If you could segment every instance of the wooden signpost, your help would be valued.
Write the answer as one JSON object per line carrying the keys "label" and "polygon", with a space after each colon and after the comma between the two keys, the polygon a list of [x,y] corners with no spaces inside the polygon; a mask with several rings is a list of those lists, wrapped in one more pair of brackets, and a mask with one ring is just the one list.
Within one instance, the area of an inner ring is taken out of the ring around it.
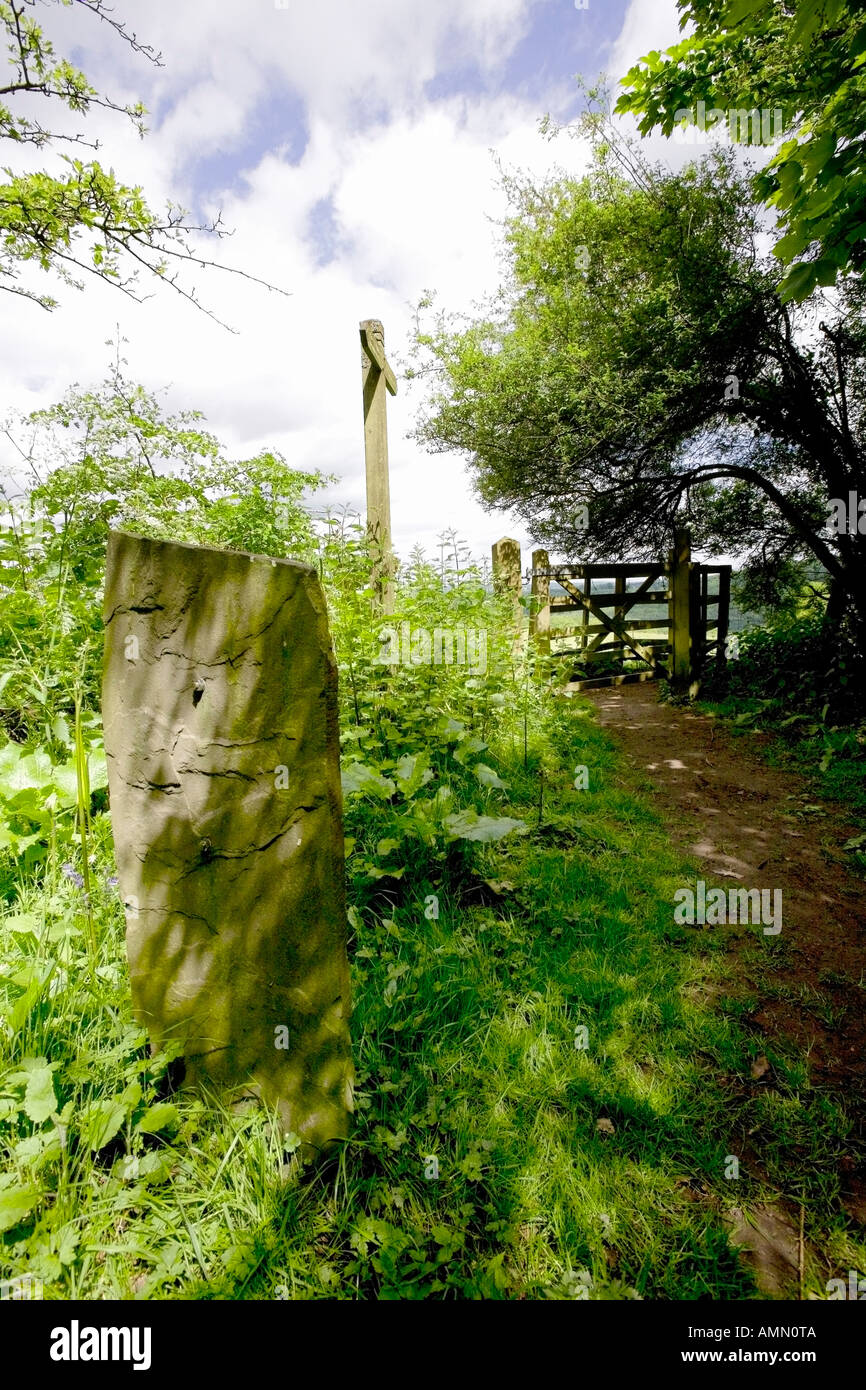
{"label": "wooden signpost", "polygon": [[383,613],[390,614],[394,608],[394,576],[395,566],[391,543],[391,533],[386,391],[396,396],[397,381],[385,355],[384,330],[381,322],[371,319],[360,322],[365,448],[367,515],[367,529],[374,560],[374,577],[379,605]]}

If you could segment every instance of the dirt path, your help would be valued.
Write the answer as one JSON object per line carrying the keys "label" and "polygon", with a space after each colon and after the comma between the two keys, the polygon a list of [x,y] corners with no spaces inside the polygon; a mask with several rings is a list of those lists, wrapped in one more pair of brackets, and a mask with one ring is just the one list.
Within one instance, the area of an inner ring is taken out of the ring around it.
{"label": "dirt path", "polygon": [[782,889],[783,923],[777,949],[757,954],[754,929],[726,929],[731,960],[731,993],[751,996],[759,1002],[746,1021],[757,1033],[806,1059],[811,1086],[843,1092],[859,1118],[850,1146],[861,1158],[841,1174],[846,1210],[858,1221],[866,1225],[866,1168],[862,1163],[866,1138],[866,899],[863,881],[849,869],[842,844],[857,832],[842,807],[815,804],[802,777],[770,767],[760,757],[761,735],[734,736],[718,721],[692,710],[658,703],[657,687],[651,684],[607,689],[591,693],[603,724],[627,757],[677,846],[686,851],[718,886]]}

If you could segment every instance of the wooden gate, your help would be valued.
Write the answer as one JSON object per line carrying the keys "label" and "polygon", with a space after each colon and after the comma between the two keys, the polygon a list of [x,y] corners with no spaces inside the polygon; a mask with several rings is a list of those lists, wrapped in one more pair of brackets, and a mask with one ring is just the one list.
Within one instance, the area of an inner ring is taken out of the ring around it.
{"label": "wooden gate", "polygon": [[[731,566],[692,564],[688,532],[677,532],[674,548],[666,560],[645,563],[549,565],[547,551],[533,551],[530,629],[542,650],[573,665],[567,689],[571,691],[665,678],[681,686],[689,686],[711,662],[725,659],[730,597]],[[580,618],[576,625],[560,619],[573,612]],[[560,590],[551,595],[551,582]]]}

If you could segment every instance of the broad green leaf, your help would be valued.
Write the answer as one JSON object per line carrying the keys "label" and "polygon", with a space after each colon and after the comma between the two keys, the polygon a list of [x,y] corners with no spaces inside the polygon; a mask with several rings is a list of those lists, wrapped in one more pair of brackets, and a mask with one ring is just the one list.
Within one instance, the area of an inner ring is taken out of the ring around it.
{"label": "broad green leaf", "polygon": [[780,285],[779,293],[782,302],[786,303],[792,300],[802,301],[810,294],[816,283],[816,276],[814,262],[801,262],[791,268]]}
{"label": "broad green leaf", "polygon": [[24,1110],[30,1120],[39,1125],[57,1110],[57,1101],[53,1084],[53,1069],[46,1065],[30,1073],[26,1087],[24,1101]]}
{"label": "broad green leaf", "polygon": [[31,980],[25,988],[23,992],[15,1001],[8,1013],[8,1021],[13,1033],[19,1032],[23,1027],[32,1009],[42,995],[43,981],[37,978]]}
{"label": "broad green leaf", "polygon": [[17,1225],[30,1213],[40,1200],[40,1193],[37,1188],[31,1187],[18,1186],[0,1190],[0,1231],[6,1231]]}
{"label": "broad green leaf", "polygon": [[62,1265],[69,1265],[73,1263],[80,1240],[80,1232],[70,1225],[66,1225],[61,1231],[56,1241],[56,1254]]}
{"label": "broad green leaf", "polygon": [[831,158],[836,148],[837,142],[837,135],[830,131],[822,131],[822,133],[799,145],[800,159],[807,175],[813,179],[818,172]]}
{"label": "broad green leaf", "polygon": [[88,755],[88,784],[91,792],[108,787],[108,777],[106,756],[102,747],[90,748]]}
{"label": "broad green leaf", "polygon": [[493,769],[482,763],[476,765],[475,769],[480,785],[487,787],[499,789],[503,789],[507,788],[507,783],[503,781]]}
{"label": "broad green leaf", "polygon": [[21,1141],[15,1146],[14,1153],[18,1162],[33,1166],[37,1166],[47,1161],[52,1161],[60,1158],[61,1150],[60,1136],[56,1128],[48,1130],[44,1129],[37,1131],[26,1139]]}
{"label": "broad green leaf", "polygon": [[74,767],[70,764],[63,766],[53,765],[47,753],[41,750],[22,754],[16,745],[9,743],[0,752],[0,786],[5,794],[35,787],[45,791],[56,789],[67,803],[74,804],[77,794],[77,781]]}
{"label": "broad green leaf", "polygon": [[445,824],[451,838],[481,842],[494,842],[517,830],[526,830],[525,821],[506,817],[497,818],[478,815],[474,810],[465,810],[445,817]]}
{"label": "broad green leaf", "polygon": [[814,271],[816,283],[821,286],[827,287],[835,285],[838,275],[838,266],[828,257],[822,257],[812,263]]}
{"label": "broad green leaf", "polygon": [[156,1133],[177,1125],[179,1117],[177,1107],[167,1103],[158,1103],[149,1107],[144,1113],[135,1126],[137,1132],[143,1134]]}
{"label": "broad green leaf", "polygon": [[383,858],[400,847],[401,841],[391,838],[384,838],[377,843],[376,850],[377,855]]}
{"label": "broad green leaf", "polygon": [[52,724],[52,732],[55,739],[59,742],[71,747],[72,739],[68,724],[63,715],[57,715]]}
{"label": "broad green leaf", "polygon": [[722,22],[727,27],[735,27],[745,18],[766,9],[768,0],[730,0],[722,15]]}
{"label": "broad green leaf", "polygon": [[0,929],[23,935],[38,935],[42,927],[42,921],[33,913],[22,913],[3,918],[0,924]]}
{"label": "broad green leaf", "polygon": [[93,1152],[98,1151],[107,1145],[117,1134],[125,1121],[127,1113],[126,1107],[118,1101],[109,1099],[94,1103],[89,1109],[82,1127],[83,1140]]}
{"label": "broad green leaf", "polygon": [[801,229],[789,232],[777,241],[773,247],[773,254],[784,263],[788,263],[805,250],[809,243],[809,236]]}
{"label": "broad green leaf", "polygon": [[399,762],[394,770],[394,775],[400,790],[405,797],[410,797],[433,778],[433,773],[426,758],[422,755],[405,755]]}
{"label": "broad green leaf", "polygon": [[394,794],[396,787],[394,782],[361,762],[351,764],[341,772],[342,787],[344,795],[361,794],[370,794],[382,799],[388,799]]}

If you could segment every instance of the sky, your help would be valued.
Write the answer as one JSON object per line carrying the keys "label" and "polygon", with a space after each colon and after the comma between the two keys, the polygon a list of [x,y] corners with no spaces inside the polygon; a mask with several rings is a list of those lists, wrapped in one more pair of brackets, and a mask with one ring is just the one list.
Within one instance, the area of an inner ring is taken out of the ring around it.
{"label": "sky", "polygon": [[[372,317],[384,322],[387,353],[398,375],[408,356],[415,306],[427,290],[448,310],[469,311],[498,285],[497,225],[506,208],[493,159],[540,176],[556,169],[579,175],[586,164],[586,148],[566,136],[546,140],[537,127],[545,113],[566,124],[582,109],[575,74],[592,81],[605,71],[616,82],[640,56],[681,38],[674,0],[528,0],[146,0],[114,0],[115,15],[162,55],[155,68],[80,7],[45,6],[41,19],[56,48],[79,65],[96,88],[118,101],[145,101],[149,134],[142,141],[122,116],[100,111],[71,126],[99,136],[97,158],[127,184],[141,184],[154,210],[170,199],[206,221],[219,212],[232,237],[204,247],[203,254],[285,289],[285,297],[220,270],[187,270],[184,280],[233,334],[164,286],[141,285],[152,296],[140,305],[91,278],[83,294],[62,286],[52,315],[20,297],[0,294],[0,418],[55,403],[70,385],[95,386],[105,375],[119,327],[129,377],[153,391],[166,386],[169,409],[198,409],[232,457],[251,457],[265,447],[279,450],[291,466],[335,474],[340,480],[314,503],[365,510],[359,321]],[[416,543],[435,557],[441,533],[454,528],[478,559],[503,535],[516,536],[528,560],[533,538],[508,513],[481,508],[464,457],[428,454],[409,437],[424,399],[421,385],[403,380],[388,402],[394,547],[405,558]],[[58,167],[50,154],[23,151],[16,167]],[[650,153],[680,164],[682,151],[660,139]],[[0,474],[10,467],[9,446],[0,438]],[[52,292],[52,279],[35,271],[31,284]]]}

